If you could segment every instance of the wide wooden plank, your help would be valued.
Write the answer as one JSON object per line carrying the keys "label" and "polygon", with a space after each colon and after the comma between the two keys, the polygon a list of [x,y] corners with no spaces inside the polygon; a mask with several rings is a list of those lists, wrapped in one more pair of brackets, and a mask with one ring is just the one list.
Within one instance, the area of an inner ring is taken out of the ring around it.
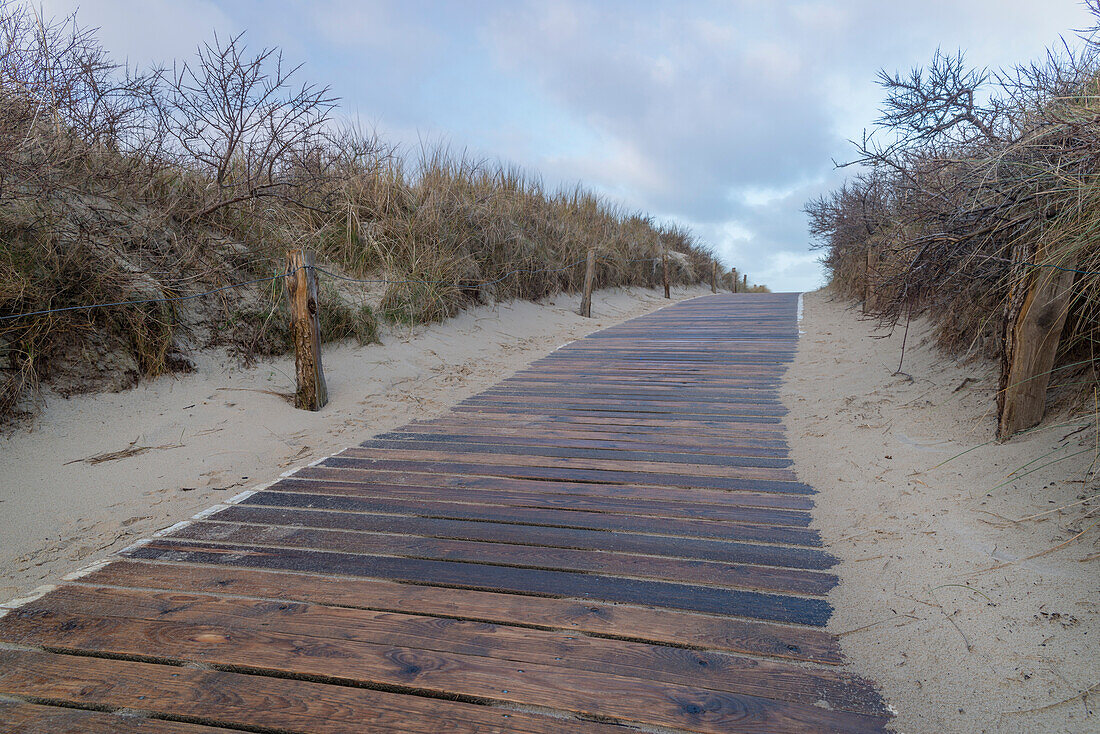
{"label": "wide wooden plank", "polygon": [[351,641],[538,664],[552,667],[609,673],[627,678],[680,684],[719,691],[737,691],[789,701],[808,703],[822,702],[834,709],[879,715],[886,713],[867,682],[834,669],[810,669],[783,662],[758,660],[741,656],[644,643],[579,636],[574,632],[560,632],[460,620],[446,620],[418,614],[368,611],[310,604],[237,599],[214,594],[153,593],[146,591],[71,586],[62,588],[23,614],[65,618],[110,617],[221,626],[236,635],[273,628],[281,633],[337,645]]}
{"label": "wide wooden plank", "polygon": [[235,505],[208,517],[210,521],[344,530],[538,546],[631,553],[747,564],[823,570],[835,565],[836,559],[821,551],[804,548],[629,533],[476,521],[414,517],[397,515],[315,511],[295,508]]}
{"label": "wide wooden plank", "polygon": [[203,521],[190,524],[166,537],[244,546],[327,550],[373,556],[378,555],[499,565],[518,568],[551,569],[696,583],[722,587],[819,596],[827,594],[836,584],[836,575],[810,570],[705,561],[601,551],[597,552],[564,548],[442,539],[371,532]]}
{"label": "wide wooden plank", "polygon": [[[483,465],[487,464],[514,467],[552,467],[588,470],[618,470],[625,462],[612,459],[592,458],[580,458],[535,454],[489,454],[482,452],[444,451],[440,449],[382,448],[353,447],[336,454],[325,462],[356,461],[368,466],[377,461],[424,461],[446,465],[450,462]],[[628,460],[633,471],[660,474],[686,475],[695,480],[712,477],[789,481],[796,481],[795,474],[786,468],[732,465],[722,466],[691,462],[688,456],[679,461],[651,461],[639,459]]]}
{"label": "wide wooden plank", "polygon": [[524,703],[652,725],[679,727],[701,732],[725,732],[732,725],[745,732],[774,731],[777,726],[788,725],[821,730],[880,731],[885,717],[829,710],[813,705],[797,704],[743,694],[722,693],[700,688],[523,662],[505,664],[469,654],[430,652],[394,645],[341,641],[338,655],[331,645],[307,636],[280,632],[234,629],[231,634],[218,625],[47,613],[25,610],[8,615],[0,626],[0,639],[64,650],[70,647],[114,655],[200,660],[207,664],[244,669],[267,675],[284,674],[367,682],[404,689],[518,704]]}
{"label": "wide wooden plank", "polygon": [[467,456],[471,454],[494,454],[510,456],[549,457],[576,459],[600,459],[612,461],[638,461],[705,466],[788,468],[792,462],[785,458],[680,453],[660,450],[656,447],[644,451],[619,447],[599,448],[585,448],[528,444],[520,446],[498,443],[490,443],[454,440],[445,442],[408,439],[376,439],[363,442],[356,448],[367,449],[378,449],[405,454],[412,452],[419,454],[434,453],[449,456]]}
{"label": "wide wooden plank", "polygon": [[620,602],[823,627],[830,614],[830,607],[824,599],[582,572],[481,564],[472,562],[435,560],[357,554],[298,548],[257,548],[248,545],[167,539],[156,540],[123,553],[129,557],[274,569],[341,574],[474,589],[526,593],[560,597],[578,597],[611,602]]}
{"label": "wide wooden plank", "polygon": [[0,699],[0,734],[226,734],[232,730],[225,728],[142,717],[130,713],[118,714],[72,708],[67,706],[55,706]]}
{"label": "wide wooden plank", "polygon": [[223,593],[275,600],[303,601],[382,611],[410,611],[435,616],[577,632],[644,642],[650,642],[836,665],[844,662],[835,638],[818,630],[664,609],[602,603],[588,599],[564,599],[407,584],[397,582],[342,576],[268,571],[246,568],[119,560],[80,579],[84,583],[149,589]]}
{"label": "wide wooden plank", "polygon": [[377,438],[414,438],[420,440],[447,440],[456,438],[507,445],[554,445],[588,447],[621,447],[642,450],[652,447],[694,453],[771,456],[784,454],[787,449],[786,442],[779,438],[739,436],[717,439],[687,432],[679,433],[616,430],[613,426],[608,430],[578,426],[568,428],[529,421],[455,422],[438,421],[430,423],[411,424],[399,430],[379,434]]}
{"label": "wide wooden plank", "polygon": [[[324,683],[126,660],[0,649],[0,694],[48,699],[66,705],[125,710],[195,720],[236,730],[338,734],[361,734],[365,731],[417,734],[437,734],[442,731],[472,734],[518,732],[524,734],[560,734],[564,728],[584,734],[622,734],[623,729],[572,718],[565,720],[518,711],[348,686],[336,681]],[[160,650],[153,657],[165,657]]]}
{"label": "wide wooden plank", "polygon": [[[535,498],[546,497],[550,503],[565,501],[561,495],[581,498],[594,505],[607,502],[607,511],[622,511],[616,503],[625,503],[621,507],[661,507],[661,513],[641,512],[636,514],[660,514],[664,516],[697,516],[694,507],[759,507],[808,510],[814,506],[812,496],[753,491],[748,489],[732,490],[672,487],[667,485],[605,484],[590,482],[571,482],[457,474],[416,472],[398,472],[368,469],[345,469],[311,466],[300,470],[291,476],[270,486],[278,491],[306,491],[303,480],[323,480],[323,486],[359,487],[364,494],[374,487],[404,487],[411,491],[436,490],[440,497],[460,502],[470,497],[524,495]],[[528,504],[542,504],[532,499]],[[315,481],[310,486],[322,486]]]}
{"label": "wide wooden plank", "polygon": [[[295,477],[270,486],[268,491],[337,495],[364,499],[392,497],[396,502],[405,497],[421,500],[478,505],[498,505],[584,511],[616,514],[725,521],[805,528],[810,523],[811,515],[807,510],[786,508],[796,502],[770,501],[766,493],[726,492],[719,496],[700,491],[698,504],[692,505],[666,498],[666,488],[635,487],[637,491],[608,491],[606,497],[589,490],[591,483],[556,483],[563,491],[534,492],[498,489],[484,491],[483,486],[495,486],[497,482],[454,476],[441,487],[432,487],[423,477],[438,476],[425,473],[403,473],[396,475],[392,472],[315,466],[304,470]],[[500,477],[502,487],[516,480]],[[321,480],[304,483],[300,479]]]}
{"label": "wide wooden plank", "polygon": [[[792,478],[778,479],[755,475],[765,472],[782,472],[786,470],[740,470],[745,476],[715,476],[666,472],[637,471],[608,468],[569,467],[509,464],[497,464],[485,461],[457,462],[430,460],[373,459],[339,455],[323,460],[319,466],[333,468],[365,469],[430,473],[438,471],[456,474],[534,479],[625,484],[651,484],[666,486],[738,490],[787,492],[808,495],[812,490]],[[551,465],[557,462],[542,462]]]}
{"label": "wide wooden plank", "polygon": [[[406,495],[409,500],[389,500],[358,493],[358,485],[346,492],[341,492],[342,487],[327,483],[315,485],[316,492],[264,491],[248,497],[244,503],[268,506],[295,507],[369,513],[403,514],[428,517],[521,523],[531,525],[635,532],[640,533],[811,546],[821,545],[817,531],[806,528],[725,520],[668,518],[661,511],[614,513],[604,510],[597,512],[574,501],[559,504],[521,500],[516,502],[491,498],[478,503],[464,503],[461,498],[443,501]],[[375,488],[385,497],[387,487],[383,485]]]}

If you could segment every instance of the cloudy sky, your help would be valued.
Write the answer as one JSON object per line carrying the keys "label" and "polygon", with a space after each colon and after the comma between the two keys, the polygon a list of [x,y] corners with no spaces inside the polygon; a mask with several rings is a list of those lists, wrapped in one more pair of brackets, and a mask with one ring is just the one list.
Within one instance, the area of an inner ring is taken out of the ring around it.
{"label": "cloudy sky", "polygon": [[251,47],[279,45],[291,61],[304,63],[302,78],[331,85],[344,111],[410,151],[426,140],[483,158],[503,159],[540,173],[551,187],[581,182],[629,208],[688,225],[729,264],[777,290],[806,290],[822,282],[816,255],[809,250],[802,204],[843,180],[831,163],[850,154],[848,143],[875,119],[881,92],[874,82],[877,69],[905,69],[924,63],[936,49],[965,49],[973,65],[997,67],[1034,58],[1060,38],[1091,24],[1091,17],[1076,0],[875,0],[793,1],[499,0],[320,0],[313,2],[282,0],[49,0],[43,4],[48,16],[78,11],[81,24],[100,27],[102,40],[116,57],[140,64],[186,58],[211,34],[245,31]]}

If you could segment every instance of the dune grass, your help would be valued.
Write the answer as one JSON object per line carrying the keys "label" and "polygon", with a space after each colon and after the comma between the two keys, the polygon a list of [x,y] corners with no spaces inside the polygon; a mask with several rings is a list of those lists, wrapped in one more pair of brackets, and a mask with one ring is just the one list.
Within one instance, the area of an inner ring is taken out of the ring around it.
{"label": "dune grass", "polygon": [[644,214],[624,210],[586,189],[548,190],[538,176],[506,164],[480,160],[439,147],[405,153],[356,128],[340,128],[333,116],[337,101],[326,88],[301,84],[277,48],[250,52],[242,37],[212,40],[194,58],[170,68],[137,70],[116,65],[90,29],[82,28],[73,17],[49,20],[27,3],[0,0],[0,316],[120,301],[180,298],[247,281],[263,281],[190,300],[152,302],[0,320],[0,419],[28,409],[39,386],[47,382],[66,391],[126,388],[139,378],[187,368],[189,349],[226,345],[243,359],[286,351],[291,344],[280,274],[288,251],[303,246],[317,253],[320,266],[335,275],[387,283],[356,283],[322,274],[321,309],[323,338],[377,341],[381,321],[412,324],[443,320],[473,303],[539,298],[580,288],[586,251],[594,247],[598,256],[597,286],[658,286],[662,274],[655,258],[669,251],[674,284],[709,281],[714,253],[681,227],[660,225]]}

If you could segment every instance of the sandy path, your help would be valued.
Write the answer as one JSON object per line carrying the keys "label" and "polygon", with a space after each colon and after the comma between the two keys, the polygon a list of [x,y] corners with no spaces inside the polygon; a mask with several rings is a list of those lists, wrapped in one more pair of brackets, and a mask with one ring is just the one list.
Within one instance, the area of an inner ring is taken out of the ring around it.
{"label": "sandy path", "polygon": [[[1098,437],[1089,419],[1019,437],[1005,445],[987,444],[936,468],[938,464],[989,439],[993,429],[994,374],[990,369],[946,361],[921,344],[928,328],[915,323],[902,369],[912,377],[896,376],[902,330],[887,339],[873,339],[874,325],[819,293],[806,295],[802,341],[784,390],[794,458],[800,477],[820,490],[815,517],[829,547],[841,558],[839,587],[829,597],[837,609],[829,629],[840,635],[855,672],[879,682],[888,701],[899,711],[895,726],[899,732],[1100,732],[1096,707],[1100,700],[1100,613],[1097,502],[1079,502],[1096,494],[1094,477],[1088,473]],[[1010,472],[1033,461],[1023,472],[1075,452],[1083,453],[1026,475],[1013,484],[997,487]],[[1084,535],[1061,549],[1028,560],[1084,531]]]}
{"label": "sandy path", "polygon": [[[200,355],[196,374],[150,381],[129,392],[51,399],[33,425],[0,439],[0,564],[5,570],[0,585],[0,600],[19,595],[252,486],[272,481],[281,473],[413,420],[434,416],[571,340],[669,304],[656,290],[605,290],[594,295],[592,320],[577,316],[578,297],[560,295],[545,303],[518,302],[470,310],[442,324],[386,334],[383,346],[326,346],[323,356],[331,403],[318,413],[295,410],[282,398],[264,391],[287,393],[293,389],[293,359],[282,358],[242,370],[222,354]],[[88,459],[131,447],[144,450],[135,455],[90,464]],[[709,293],[709,288],[674,289],[674,301]]]}

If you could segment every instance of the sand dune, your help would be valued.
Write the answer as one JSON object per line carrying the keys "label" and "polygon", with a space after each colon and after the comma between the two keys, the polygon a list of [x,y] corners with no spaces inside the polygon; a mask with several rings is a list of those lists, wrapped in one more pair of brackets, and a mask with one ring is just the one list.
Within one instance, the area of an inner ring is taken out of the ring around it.
{"label": "sand dune", "polygon": [[[1100,667],[1095,659],[1100,626],[1096,580],[1098,565],[1095,528],[1059,550],[1049,551],[1095,524],[1095,505],[1079,501],[1096,482],[1089,472],[1098,435],[1088,419],[1059,427],[1067,419],[1049,416],[1044,429],[1000,445],[988,442],[994,430],[996,374],[990,366],[956,364],[922,344],[928,324],[913,324],[901,375],[896,375],[903,331],[886,338],[855,311],[819,292],[805,296],[804,336],[784,389],[793,459],[801,479],[819,489],[815,519],[830,550],[844,561],[838,568],[842,583],[829,597],[837,609],[828,629],[843,636],[843,646],[858,673],[877,681],[899,714],[894,727],[900,732],[1095,732],[1095,697],[1100,697]],[[1026,472],[1074,452],[1080,453],[998,487],[1012,471]]]}

